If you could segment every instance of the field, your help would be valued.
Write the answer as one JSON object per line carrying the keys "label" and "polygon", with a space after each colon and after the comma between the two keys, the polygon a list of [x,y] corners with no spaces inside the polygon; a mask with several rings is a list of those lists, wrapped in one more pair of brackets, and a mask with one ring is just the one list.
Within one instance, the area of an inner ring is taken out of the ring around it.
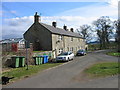
{"label": "field", "polygon": [[95,64],[85,70],[84,72],[91,77],[103,77],[113,75],[120,74],[120,66],[119,68],[120,63],[114,62],[105,62],[101,63]]}

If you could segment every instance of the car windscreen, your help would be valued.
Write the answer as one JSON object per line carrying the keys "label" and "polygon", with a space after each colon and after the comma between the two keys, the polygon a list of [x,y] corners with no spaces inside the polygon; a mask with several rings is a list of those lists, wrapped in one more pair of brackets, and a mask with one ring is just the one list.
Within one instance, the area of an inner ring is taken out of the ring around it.
{"label": "car windscreen", "polygon": [[85,50],[80,50],[77,52],[83,52]]}
{"label": "car windscreen", "polygon": [[62,53],[58,56],[63,55],[68,55],[68,53],[66,52]]}

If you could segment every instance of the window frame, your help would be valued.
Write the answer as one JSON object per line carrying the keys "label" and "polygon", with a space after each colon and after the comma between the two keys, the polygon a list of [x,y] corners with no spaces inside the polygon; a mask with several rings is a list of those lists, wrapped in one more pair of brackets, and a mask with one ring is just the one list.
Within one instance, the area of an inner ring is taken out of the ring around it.
{"label": "window frame", "polygon": [[60,48],[59,50],[59,54],[63,52],[63,48]]}
{"label": "window frame", "polygon": [[61,41],[63,40],[63,36],[62,35],[58,35],[58,40]]}

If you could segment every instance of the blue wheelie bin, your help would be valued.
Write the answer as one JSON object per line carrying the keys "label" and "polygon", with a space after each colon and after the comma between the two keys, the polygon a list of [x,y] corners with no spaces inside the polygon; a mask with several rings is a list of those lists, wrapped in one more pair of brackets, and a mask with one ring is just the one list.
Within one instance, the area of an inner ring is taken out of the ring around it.
{"label": "blue wheelie bin", "polygon": [[48,55],[44,55],[43,58],[44,56],[44,63],[47,63],[48,61]]}
{"label": "blue wheelie bin", "polygon": [[42,58],[43,56],[43,64],[47,63],[48,61],[48,55],[41,55]]}

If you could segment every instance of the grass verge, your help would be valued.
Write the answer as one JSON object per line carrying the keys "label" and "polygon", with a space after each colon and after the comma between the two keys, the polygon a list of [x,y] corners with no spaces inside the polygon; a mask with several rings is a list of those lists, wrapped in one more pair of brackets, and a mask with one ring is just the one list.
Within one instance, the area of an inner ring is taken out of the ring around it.
{"label": "grass verge", "polygon": [[28,70],[26,70],[26,67],[16,68],[9,70],[11,71],[4,72],[3,71],[2,76],[10,77],[14,77],[14,78],[10,80],[13,81],[23,78],[28,77],[32,75],[37,74],[37,73],[49,68],[57,66],[61,64],[64,64],[62,63],[45,63],[47,64],[37,65],[30,65]]}
{"label": "grass verge", "polygon": [[107,55],[116,56],[118,56],[116,57],[120,56],[120,53],[116,52],[108,52]]}
{"label": "grass verge", "polygon": [[119,68],[120,63],[114,62],[105,62],[101,63],[95,64],[90,67],[84,70],[86,71],[84,71],[88,76],[93,77],[103,77],[113,75],[120,74],[120,66]]}

